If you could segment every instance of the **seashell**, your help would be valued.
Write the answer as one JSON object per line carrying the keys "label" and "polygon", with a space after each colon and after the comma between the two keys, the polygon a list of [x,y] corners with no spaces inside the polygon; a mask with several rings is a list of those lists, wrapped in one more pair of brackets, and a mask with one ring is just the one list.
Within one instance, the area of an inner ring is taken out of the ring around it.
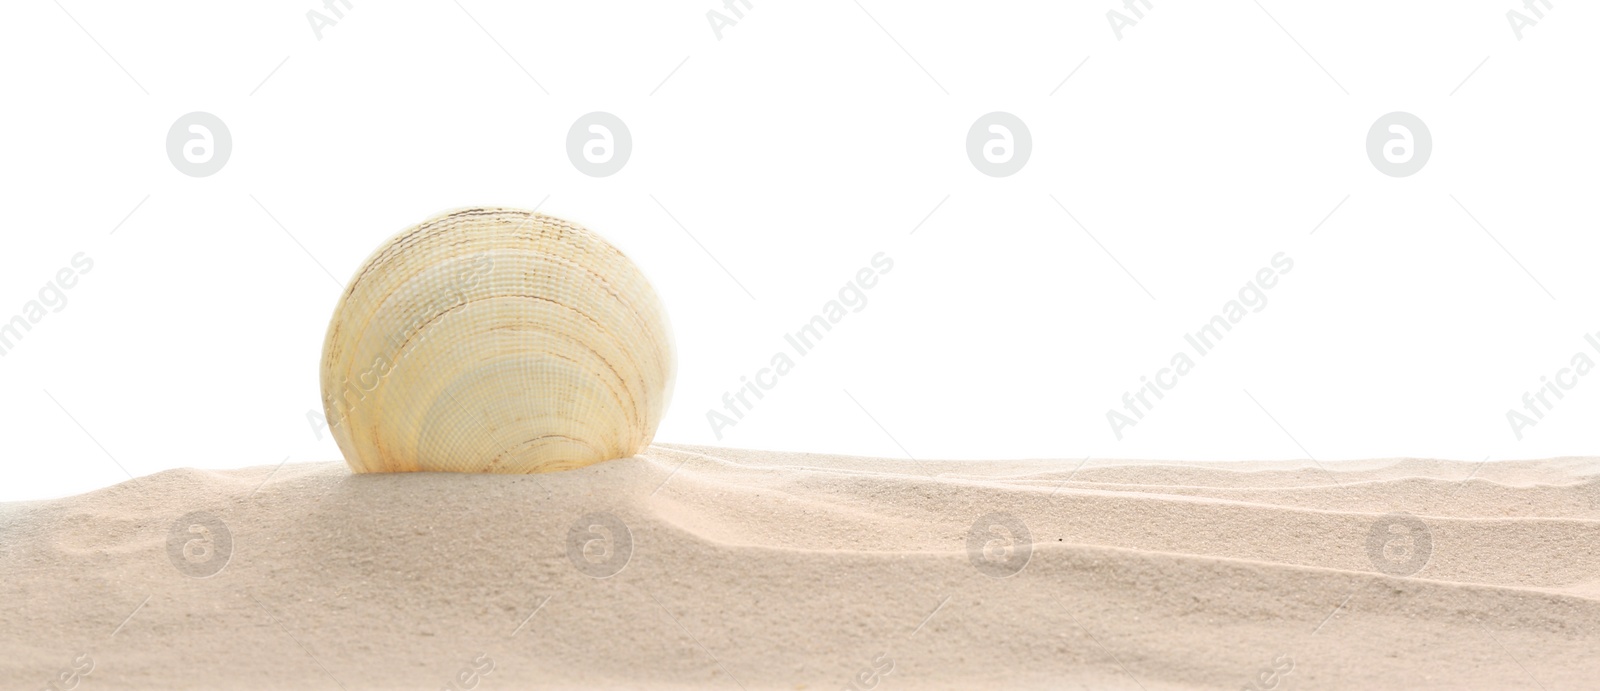
{"label": "seashell", "polygon": [[675,372],[674,346],[665,310],[642,272],[618,249],[582,226],[538,213],[506,208],[474,208],[444,213],[397,234],[377,250],[358,271],[338,302],[326,334],[320,382],[329,425],[344,457],[355,472],[424,471],[530,473],[564,470],[633,455],[649,444],[667,406]]}

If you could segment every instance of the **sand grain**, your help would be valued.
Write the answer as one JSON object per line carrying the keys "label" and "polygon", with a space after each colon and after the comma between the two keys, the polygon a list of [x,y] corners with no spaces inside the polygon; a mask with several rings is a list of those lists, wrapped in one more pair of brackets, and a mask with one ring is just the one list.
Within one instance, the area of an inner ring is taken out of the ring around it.
{"label": "sand grain", "polygon": [[[1584,458],[1479,464],[1409,459],[1332,463],[1179,463],[1087,461],[921,462],[657,445],[641,457],[540,476],[428,474],[351,476],[342,463],[159,473],[74,498],[0,505],[0,687],[38,688],[92,659],[83,688],[442,689],[484,688],[823,689],[870,688],[874,668],[893,667],[874,682],[887,689],[1055,688],[1240,689],[1275,662],[1293,662],[1277,688],[1584,688],[1600,668],[1600,460]],[[568,531],[579,516],[609,512],[627,525],[633,548],[624,568],[608,579],[585,576],[568,556]],[[207,579],[185,575],[167,555],[171,524],[192,511],[206,511],[226,524],[233,545],[225,568]],[[1016,517],[1032,533],[1031,557],[1016,575],[996,579],[974,567],[966,542],[977,517],[996,512]],[[1373,522],[1400,510],[1422,518],[1432,543],[1425,566],[1409,578],[1378,573],[1366,547]]]}

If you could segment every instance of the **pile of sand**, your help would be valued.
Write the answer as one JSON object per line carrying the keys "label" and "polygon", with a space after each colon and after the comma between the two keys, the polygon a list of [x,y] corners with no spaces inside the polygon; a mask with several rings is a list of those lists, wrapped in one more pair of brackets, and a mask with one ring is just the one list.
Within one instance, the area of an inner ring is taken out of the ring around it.
{"label": "pile of sand", "polygon": [[1415,460],[1192,464],[1117,461],[928,462],[658,446],[641,457],[537,476],[426,474],[352,476],[342,463],[159,473],[75,498],[0,505],[0,684],[4,688],[319,689],[405,688],[974,689],[1584,688],[1600,683],[1600,459],[1467,463]]}

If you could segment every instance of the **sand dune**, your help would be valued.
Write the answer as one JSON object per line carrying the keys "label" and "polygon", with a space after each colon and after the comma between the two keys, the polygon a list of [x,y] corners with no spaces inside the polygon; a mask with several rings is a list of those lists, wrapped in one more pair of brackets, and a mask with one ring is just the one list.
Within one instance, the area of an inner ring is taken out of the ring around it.
{"label": "sand dune", "polygon": [[1411,459],[1335,462],[1172,463],[1083,459],[989,462],[892,460],[659,445],[640,457],[539,476],[428,474],[351,476],[341,462],[224,471],[167,471],[73,498],[0,505],[0,686],[7,688],[495,689],[500,688],[868,689],[1077,688],[1091,689],[1586,688],[1596,684],[1600,643],[1600,459],[1575,458],[1481,464]]}

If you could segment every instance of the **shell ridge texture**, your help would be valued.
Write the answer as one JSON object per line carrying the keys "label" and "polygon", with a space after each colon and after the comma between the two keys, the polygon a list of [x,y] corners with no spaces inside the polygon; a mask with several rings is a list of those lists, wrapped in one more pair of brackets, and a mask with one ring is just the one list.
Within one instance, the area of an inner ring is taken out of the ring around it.
{"label": "shell ridge texture", "polygon": [[624,253],[587,228],[538,213],[502,208],[473,208],[444,213],[396,234],[373,253],[343,291],[329,326],[323,350],[321,384],[329,429],[354,472],[430,471],[528,473],[568,469],[636,454],[650,443],[668,404],[675,375],[674,345],[665,309],[645,276]]}

